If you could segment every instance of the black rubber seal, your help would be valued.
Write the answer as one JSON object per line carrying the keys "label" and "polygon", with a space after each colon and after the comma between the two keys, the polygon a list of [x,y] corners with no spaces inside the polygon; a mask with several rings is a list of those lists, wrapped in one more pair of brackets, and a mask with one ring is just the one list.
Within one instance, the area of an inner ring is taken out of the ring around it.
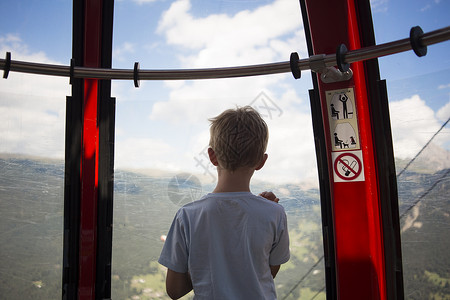
{"label": "black rubber seal", "polygon": [[139,74],[139,62],[135,62],[134,67],[133,80],[134,78],[134,85],[137,89],[140,85]]}
{"label": "black rubber seal", "polygon": [[293,52],[290,56],[290,68],[294,78],[298,80],[301,76],[301,72],[299,66],[298,67],[299,56],[297,52]]}
{"label": "black rubber seal", "polygon": [[11,65],[11,54],[10,52],[6,52],[6,57],[5,61],[4,70],[3,78],[7,79],[8,77]]}
{"label": "black rubber seal", "polygon": [[339,69],[341,72],[345,72],[349,70],[350,69],[350,65],[349,63],[345,63],[344,58],[345,55],[348,51],[347,46],[346,48],[345,44],[341,44],[337,47],[336,54],[336,59],[337,65]]}
{"label": "black rubber seal", "polygon": [[413,50],[415,54],[419,57],[425,56],[427,53],[427,46],[424,46],[421,41],[421,38],[423,34],[423,31],[420,26],[416,26],[411,28],[410,33],[410,43]]}
{"label": "black rubber seal", "polygon": [[74,71],[75,59],[73,58],[71,58],[70,63],[70,67],[69,75],[70,77],[69,82],[72,86],[73,82],[74,76]]}

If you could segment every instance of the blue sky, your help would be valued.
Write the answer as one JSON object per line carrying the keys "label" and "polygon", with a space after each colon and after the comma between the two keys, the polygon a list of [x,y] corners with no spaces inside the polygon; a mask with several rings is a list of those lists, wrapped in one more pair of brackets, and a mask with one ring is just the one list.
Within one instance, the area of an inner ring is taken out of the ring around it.
{"label": "blue sky", "polygon": [[[314,186],[317,178],[308,94],[311,84],[309,72],[303,72],[301,79],[296,81],[288,74],[236,79],[160,82],[141,81],[141,87],[136,89],[131,81],[113,81],[112,96],[117,97],[116,144],[116,167],[193,173],[202,176],[202,180],[212,180],[211,169],[198,162],[206,162],[203,152],[208,142],[208,118],[236,105],[253,104],[265,115],[270,128],[269,157],[266,167],[257,174],[260,179],[278,182],[301,182]],[[137,60],[143,69],[197,68],[256,64],[288,60],[291,52],[296,51],[303,57],[307,56],[299,5],[297,0],[262,0],[242,1],[180,0],[175,1],[115,0],[113,67],[131,69]],[[419,58],[410,52],[380,58],[381,77],[387,79],[396,155],[402,158],[412,157],[450,116],[450,41],[429,47],[427,56]],[[7,80],[0,80],[0,153],[18,153],[48,157],[63,158],[64,148],[65,97],[71,93],[68,79],[11,73]],[[72,2],[65,0],[43,1],[2,1],[3,16],[0,20],[0,56],[11,50],[13,59],[68,65],[71,55]],[[411,26],[420,25],[425,32],[449,26],[450,0],[375,0],[371,0],[377,44],[408,37]],[[449,127],[435,141],[437,146],[449,150]],[[263,104],[278,109],[276,114],[269,116]]]}

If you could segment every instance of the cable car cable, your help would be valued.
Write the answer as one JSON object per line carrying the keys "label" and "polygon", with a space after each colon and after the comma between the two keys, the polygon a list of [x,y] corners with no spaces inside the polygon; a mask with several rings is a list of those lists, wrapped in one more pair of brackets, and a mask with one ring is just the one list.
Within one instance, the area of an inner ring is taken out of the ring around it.
{"label": "cable car cable", "polygon": [[283,298],[282,300],[284,300],[299,286],[301,282],[305,280],[309,275],[317,266],[324,258],[323,254],[316,263],[306,272],[303,276],[291,289]]}
{"label": "cable car cable", "polygon": [[431,186],[410,206],[401,214],[400,219],[401,219],[412,209],[417,205],[418,205],[420,201],[432,191],[437,185],[439,183],[446,177],[447,177],[450,172],[450,169],[446,169],[448,170],[438,179],[434,182],[432,186]]}
{"label": "cable car cable", "polygon": [[422,148],[407,164],[403,169],[397,176],[397,178],[401,176],[412,163],[423,151],[430,143],[441,130],[447,125],[450,120],[450,117],[441,127],[429,140]]}
{"label": "cable car cable", "polygon": [[[443,176],[442,176],[431,185],[429,189],[422,194],[419,198],[400,215],[400,219],[401,219],[413,208],[430,192],[435,188],[438,183],[442,181],[450,172],[449,168],[444,174]],[[431,142],[444,127],[449,123],[450,119],[450,117],[441,127],[430,139],[414,157],[408,163],[405,167],[397,176],[397,178],[402,174],[423,151]]]}
{"label": "cable car cable", "polygon": [[323,286],[322,289],[317,292],[310,300],[312,300],[316,298],[319,294],[325,290],[325,286]]}

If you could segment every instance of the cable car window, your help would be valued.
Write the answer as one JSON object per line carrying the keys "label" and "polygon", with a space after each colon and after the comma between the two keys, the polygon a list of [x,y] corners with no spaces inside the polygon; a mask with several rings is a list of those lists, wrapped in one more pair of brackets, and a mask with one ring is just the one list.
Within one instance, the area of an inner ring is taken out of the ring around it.
{"label": "cable car window", "polygon": [[[70,87],[67,78],[35,75],[11,72],[7,79],[0,79],[0,261],[0,294],[2,299],[57,299],[61,297],[63,234],[65,115],[66,96],[70,95]],[[45,2],[39,1],[7,1],[1,4],[3,15],[0,19],[0,52],[3,58],[6,52],[10,52],[13,60],[62,65],[68,63],[71,55],[71,21],[72,10],[70,1]]]}
{"label": "cable car window", "polygon": [[[450,116],[450,75],[449,60],[450,44],[447,42],[428,47],[427,55],[419,58],[412,51],[385,57],[379,59],[381,78],[387,80],[391,122],[393,136],[399,197],[403,266],[404,292],[406,299],[445,299],[450,297],[450,266],[448,251],[450,244],[448,237],[449,217],[450,210],[448,192],[450,164],[450,133],[448,124]],[[448,17],[449,3],[444,1],[371,1],[377,44],[407,36],[409,28],[419,25],[425,32],[448,26]]]}
{"label": "cable car window", "polygon": [[[291,260],[283,266],[275,281],[278,299],[325,299],[325,286],[319,197],[314,142],[308,92],[312,87],[311,79],[305,71],[304,78],[297,81],[288,74],[229,79],[166,81],[141,81],[138,89],[129,81],[112,81],[112,96],[117,98],[115,149],[114,223],[112,269],[112,299],[140,299],[165,297],[165,270],[157,261],[175,213],[182,205],[195,200],[214,189],[218,175],[206,156],[209,140],[209,118],[216,116],[225,109],[248,105],[258,110],[268,124],[270,134],[268,150],[269,159],[263,169],[255,173],[251,189],[254,194],[270,189],[278,196],[287,213],[291,244]],[[135,62],[139,62],[140,69],[185,69],[225,67],[258,64],[289,60],[290,53],[296,51],[303,57],[308,57],[299,3],[295,1],[180,1],[122,1],[115,4],[113,67],[131,69]]]}
{"label": "cable car window", "polygon": [[[249,105],[258,111],[269,125],[270,135],[267,165],[255,174],[251,187],[254,194],[267,190],[275,192],[287,212],[291,244],[291,260],[283,266],[275,282],[280,299],[325,299],[324,273],[317,171],[307,90],[311,88],[311,77],[295,81],[290,74],[258,76],[229,79],[213,79],[139,82],[137,66],[146,69],[189,69],[226,67],[268,63],[287,59],[287,54],[296,51],[303,57],[307,56],[299,4],[288,0],[231,2],[225,1],[214,2],[189,0],[159,1],[130,0],[118,2],[115,11],[113,62],[115,68],[129,69],[135,63],[135,81],[114,81],[112,95],[117,98],[114,189],[114,226],[112,288],[114,298],[165,298],[164,278],[166,270],[156,262],[175,212],[183,205],[196,200],[214,189],[218,176],[208,157],[209,119],[228,108]],[[0,81],[0,154],[1,268],[0,293],[9,299],[21,299],[24,293],[35,299],[59,298],[61,289],[63,224],[64,138],[65,98],[71,93],[67,79],[18,73],[10,75],[5,61],[4,81]],[[447,189],[450,166],[450,142],[448,124],[450,120],[448,42],[431,46],[426,57],[418,58],[411,52],[380,58],[381,77],[387,79],[397,175],[401,227],[405,294],[407,299],[446,298],[450,297],[447,253],[449,216]],[[62,65],[69,60],[71,49],[71,8],[67,1],[52,5],[16,1],[1,8],[9,14],[0,20],[0,49],[17,60]],[[403,38],[409,27],[420,25],[427,31],[446,26],[448,2],[371,1],[377,43]]]}

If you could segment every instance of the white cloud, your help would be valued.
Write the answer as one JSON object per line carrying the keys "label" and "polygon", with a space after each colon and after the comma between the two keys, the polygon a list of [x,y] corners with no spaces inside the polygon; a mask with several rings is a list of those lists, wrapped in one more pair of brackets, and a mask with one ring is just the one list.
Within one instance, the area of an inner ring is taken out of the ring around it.
{"label": "white cloud", "polygon": [[450,118],[450,100],[449,102],[439,109],[436,115],[439,119],[440,121],[445,122]]}
{"label": "white cloud", "polygon": [[[8,78],[0,80],[0,117],[2,121],[0,125],[0,152],[18,153],[49,157],[64,158],[65,109],[66,96],[70,95],[69,79],[49,76],[26,74],[15,72],[10,72]],[[26,44],[16,35],[0,36],[0,53],[11,51],[13,60],[16,60],[53,64],[62,64],[48,58],[44,52],[31,52]]]}
{"label": "white cloud", "polygon": [[[268,120],[270,129],[269,160],[264,168],[257,175],[259,179],[294,182],[317,176],[315,164],[314,143],[309,112],[300,108],[303,101],[297,94],[295,87],[299,85],[288,73],[278,75],[225,79],[167,82],[166,86],[171,90],[168,100],[154,103],[150,118],[154,121],[162,120],[180,126],[203,126],[204,130],[197,137],[193,137],[191,153],[195,155],[207,146],[209,134],[207,118],[212,117],[231,107],[249,105],[263,91],[282,111],[282,115]],[[213,14],[206,17],[195,17],[191,11],[192,7],[190,0],[178,0],[164,13],[159,23],[158,32],[164,36],[169,44],[177,47],[178,57],[182,68],[198,68],[247,65],[289,60],[290,52],[298,51],[303,58],[307,53],[299,5],[296,1],[279,0],[252,10],[243,10],[233,15]]]}
{"label": "white cloud", "polygon": [[[161,126],[156,130],[161,131],[168,130],[164,139],[165,143],[171,143],[170,147],[159,142],[154,143],[134,140],[131,144],[127,139],[117,141],[116,154],[121,153],[117,160],[125,159],[126,165],[130,164],[139,165],[139,162],[155,164],[155,160],[162,165],[171,166],[176,166],[181,170],[199,174],[205,173],[208,166],[210,172],[215,173],[214,169],[210,166],[206,156],[201,153],[209,143],[209,125],[208,118],[216,116],[224,110],[237,104],[241,106],[251,104],[264,116],[269,127],[270,135],[268,151],[269,159],[266,165],[262,170],[257,172],[256,179],[269,181],[273,183],[313,181],[312,187],[317,185],[317,173],[311,117],[308,110],[304,111],[303,107],[304,99],[300,98],[292,87],[284,86],[283,93],[278,95],[268,91],[264,91],[266,103],[262,102],[261,98],[254,98],[257,93],[247,96],[248,92],[241,93],[237,90],[230,101],[229,97],[219,95],[212,98],[205,94],[203,98],[191,99],[189,106],[180,99],[171,101],[173,106],[163,105],[159,106],[155,105],[155,110],[168,110],[159,113],[174,119],[170,120],[159,119]],[[147,149],[164,149],[156,154],[146,154]],[[175,126],[168,126],[167,122],[176,122]],[[189,132],[188,136],[179,133],[179,131]],[[245,92],[245,85],[250,83],[244,81],[242,85]],[[123,144],[130,144],[128,148],[124,148]],[[197,160],[202,160],[202,164],[198,164]],[[210,176],[206,176],[206,181],[210,180]],[[173,170],[173,167],[163,167]],[[177,139],[179,143],[172,142]],[[185,127],[191,128],[186,131]],[[205,82],[205,86],[209,85]]]}
{"label": "white cloud", "polygon": [[379,12],[387,12],[388,8],[388,4],[389,0],[370,0],[371,7],[372,11],[376,13]]}
{"label": "white cloud", "polygon": [[266,120],[268,124],[270,133],[268,151],[269,158],[265,166],[259,173],[257,178],[276,183],[289,182],[297,182],[316,180],[317,176],[317,169],[315,155],[315,149],[311,117],[309,113],[299,109],[295,104],[303,101],[296,96],[294,91],[290,90],[285,93],[277,103],[283,110],[282,116],[274,116],[271,120]]}
{"label": "white cloud", "polygon": [[127,59],[127,55],[132,54],[135,52],[135,46],[133,43],[127,42],[125,42],[120,45],[113,48],[113,60],[116,61],[126,61]]}
{"label": "white cloud", "polygon": [[[394,152],[396,157],[403,158],[413,158],[439,129],[442,124],[438,121],[434,112],[418,95],[415,95],[410,98],[404,99],[400,101],[390,102],[390,113],[394,144]],[[441,145],[445,143],[445,135],[438,135],[433,141],[434,144]],[[443,111],[449,109],[444,107]]]}
{"label": "white cloud", "polygon": [[132,1],[140,5],[144,4],[151,3],[158,1],[159,0],[134,0]]}
{"label": "white cloud", "polygon": [[426,5],[419,10],[422,12],[424,12],[430,9],[431,9],[431,5],[429,4]]}
{"label": "white cloud", "polygon": [[446,89],[450,88],[450,82],[449,84],[445,84],[441,85],[438,86],[438,89]]}
{"label": "white cloud", "polygon": [[[193,67],[206,67],[231,66],[272,62],[276,59],[288,60],[289,52],[298,51],[306,53],[306,47],[304,41],[299,38],[302,34],[302,23],[299,5],[294,1],[279,0],[251,11],[245,10],[231,16],[224,14],[215,14],[202,18],[196,18],[190,13],[191,5],[190,0],[178,0],[164,13],[159,23],[158,32],[165,36],[169,44],[179,46],[198,51],[191,56],[185,56],[181,59],[184,66]],[[288,51],[284,53],[278,52],[287,50],[285,44],[289,38],[293,43]]]}
{"label": "white cloud", "polygon": [[424,12],[430,9],[434,8],[435,5],[439,5],[441,1],[442,0],[433,0],[435,1],[431,1],[431,2],[426,4],[425,6],[420,9],[420,12]]}
{"label": "white cloud", "polygon": [[[167,43],[177,46],[177,51],[185,56],[179,57],[182,68],[196,68],[247,65],[280,61],[287,61],[291,52],[297,51],[306,56],[306,49],[299,5],[294,1],[279,0],[251,11],[245,10],[230,16],[225,14],[215,14],[200,18],[194,17],[191,13],[191,2],[187,0],[179,0],[174,2],[163,15],[159,23],[158,32],[166,37]],[[247,104],[262,91],[272,89],[280,85],[287,75],[276,75],[246,78],[218,80],[184,81],[166,84],[172,90],[168,101],[155,103],[150,118],[154,120],[162,119],[174,122],[193,122],[218,113],[231,105],[243,105]]]}
{"label": "white cloud", "polygon": [[[168,100],[154,103],[150,117],[151,121],[162,121],[181,126],[193,126],[205,129],[192,137],[187,153],[183,158],[194,163],[193,156],[197,156],[207,145],[209,135],[207,118],[217,115],[226,109],[237,105],[241,106],[250,104],[263,91],[282,111],[282,115],[268,120],[270,130],[269,159],[265,167],[257,173],[257,178],[277,182],[296,182],[317,177],[311,121],[308,109],[301,108],[303,101],[294,89],[300,85],[289,73],[277,75],[224,79],[167,82],[166,86],[171,90]],[[299,4],[294,1],[280,0],[253,10],[244,10],[233,15],[215,14],[200,18],[194,16],[191,12],[191,2],[187,0],[178,0],[163,15],[159,23],[158,32],[165,36],[168,44],[175,46],[180,54],[179,60],[182,68],[197,68],[247,65],[289,60],[290,52],[297,51],[304,58],[307,54]],[[204,172],[198,166],[191,171]],[[184,164],[179,160],[178,165]]]}
{"label": "white cloud", "polygon": [[[160,0],[130,0],[133,2],[139,5],[147,4],[148,3],[152,3]],[[124,2],[128,0],[126,0],[118,0],[118,2]]]}
{"label": "white cloud", "polygon": [[[64,111],[49,112],[41,110],[35,105],[26,109],[22,107],[6,107],[0,104],[0,116],[2,116],[2,121],[0,124],[0,153],[19,153],[37,156],[63,158],[64,156]],[[39,102],[39,98],[34,99]],[[62,99],[63,104],[65,99]]]}
{"label": "white cloud", "polygon": [[137,138],[131,137],[116,141],[116,145],[115,154],[116,168],[125,168],[144,169],[148,168],[153,169],[159,169],[167,171],[175,171],[180,167],[176,167],[174,158],[176,152],[175,149],[163,141],[149,138]]}
{"label": "white cloud", "polygon": [[231,107],[237,105],[241,106],[249,104],[261,91],[266,90],[267,87],[275,85],[283,78],[282,76],[274,77],[251,78],[228,79],[220,80],[204,80],[185,82],[171,90],[169,101],[159,102],[154,104],[150,117],[153,120],[164,120],[178,124],[190,124],[205,120],[209,117],[219,114],[223,110]]}

